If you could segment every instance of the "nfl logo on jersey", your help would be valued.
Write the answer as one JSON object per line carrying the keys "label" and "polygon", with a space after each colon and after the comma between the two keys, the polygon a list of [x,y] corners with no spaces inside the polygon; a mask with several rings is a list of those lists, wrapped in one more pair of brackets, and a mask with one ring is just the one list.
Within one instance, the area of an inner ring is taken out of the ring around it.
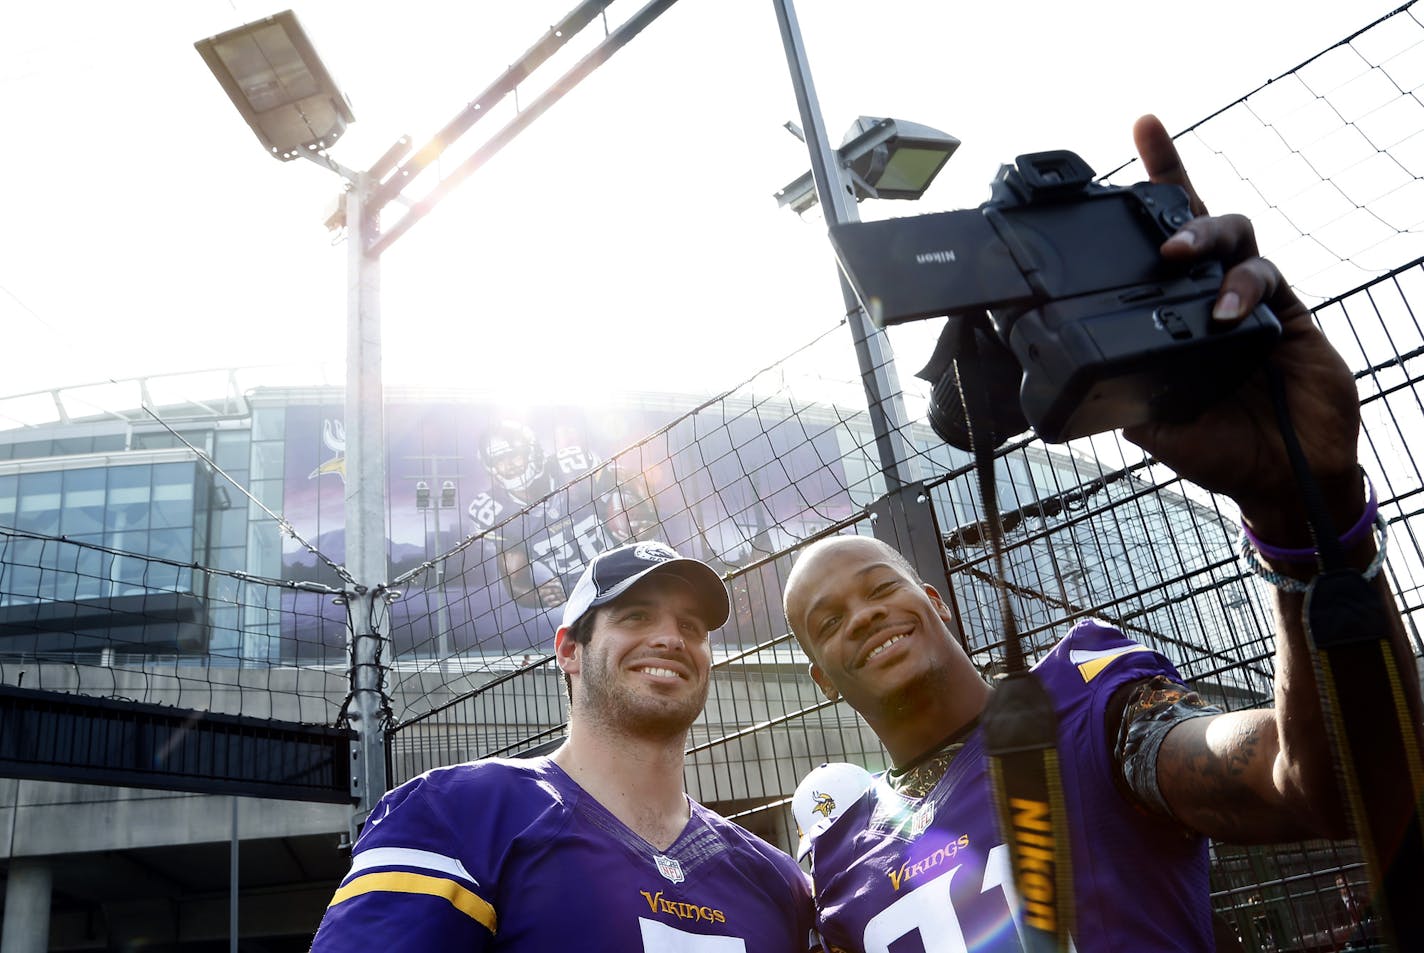
{"label": "nfl logo on jersey", "polygon": [[678,860],[664,855],[655,855],[655,860],[659,873],[665,878],[674,884],[681,883],[685,878]]}

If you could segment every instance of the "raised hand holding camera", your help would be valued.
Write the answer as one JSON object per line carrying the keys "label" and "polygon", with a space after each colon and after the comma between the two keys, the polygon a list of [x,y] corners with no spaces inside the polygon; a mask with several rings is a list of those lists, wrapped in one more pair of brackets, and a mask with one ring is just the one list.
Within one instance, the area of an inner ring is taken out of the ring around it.
{"label": "raised hand holding camera", "polygon": [[[1091,169],[1074,152],[1058,151],[1026,155],[1002,169],[988,202],[976,209],[831,227],[831,238],[848,277],[874,321],[883,326],[942,315],[950,316],[930,364],[919,374],[934,384],[930,420],[941,439],[964,450],[970,447],[960,387],[986,388],[1000,397],[1017,388],[1019,400],[992,400],[993,419],[974,423],[995,444],[1029,426],[1050,443],[1151,421],[1186,421],[1231,391],[1257,367],[1279,334],[1279,323],[1263,304],[1230,325],[1211,317],[1225,270],[1217,260],[1164,258],[1160,246],[1193,218],[1192,196],[1178,184],[1150,182],[1120,188],[1096,184]],[[974,334],[978,359],[959,363],[966,380],[957,379],[955,358]]]}

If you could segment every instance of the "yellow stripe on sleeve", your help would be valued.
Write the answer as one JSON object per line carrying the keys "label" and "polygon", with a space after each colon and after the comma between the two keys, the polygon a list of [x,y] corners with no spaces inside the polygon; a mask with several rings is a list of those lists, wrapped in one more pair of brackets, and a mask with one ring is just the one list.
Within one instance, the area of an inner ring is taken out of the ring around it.
{"label": "yellow stripe on sleeve", "polygon": [[489,903],[463,886],[449,879],[410,872],[389,871],[361,875],[338,889],[328,907],[332,907],[363,894],[374,892],[392,892],[429,895],[445,899],[453,906],[482,925],[493,934],[496,930],[496,912]]}
{"label": "yellow stripe on sleeve", "polygon": [[1074,658],[1084,682],[1090,682],[1115,660],[1129,654],[1140,652],[1150,651],[1146,646],[1133,646],[1113,649],[1100,654],[1096,653],[1083,653],[1089,657],[1082,661]]}

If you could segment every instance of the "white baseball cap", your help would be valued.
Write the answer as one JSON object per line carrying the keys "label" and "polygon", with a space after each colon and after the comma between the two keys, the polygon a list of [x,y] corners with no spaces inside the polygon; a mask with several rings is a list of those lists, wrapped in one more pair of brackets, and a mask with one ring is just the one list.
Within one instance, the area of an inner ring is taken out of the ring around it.
{"label": "white baseball cap", "polygon": [[699,560],[682,556],[662,542],[646,541],[631,543],[600,553],[589,562],[564,605],[561,628],[570,627],[590,609],[613,601],[650,573],[664,572],[676,575],[687,581],[698,596],[702,618],[709,632],[722,627],[729,616],[730,606],[725,584],[718,572]]}
{"label": "white baseball cap", "polygon": [[853,763],[835,762],[822,764],[812,771],[800,782],[793,795],[792,806],[800,837],[796,855],[799,862],[810,850],[813,840],[819,835],[872,785],[874,778],[866,769]]}

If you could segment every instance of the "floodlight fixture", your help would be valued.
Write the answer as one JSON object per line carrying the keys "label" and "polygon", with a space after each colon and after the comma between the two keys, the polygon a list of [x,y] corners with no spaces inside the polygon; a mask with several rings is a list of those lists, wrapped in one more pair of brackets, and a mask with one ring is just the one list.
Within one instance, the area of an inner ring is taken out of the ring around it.
{"label": "floodlight fixture", "polygon": [[348,101],[332,79],[293,12],[288,10],[196,42],[195,46],[240,113],[269,152],[281,161],[308,158],[329,148],[355,119]]}
{"label": "floodlight fixture", "polygon": [[[835,156],[846,173],[857,201],[870,198],[914,200],[920,198],[961,143],[957,138],[928,126],[903,120],[861,116],[848,130]],[[778,205],[790,207],[800,215],[818,202],[812,174],[808,171],[776,193]]]}

